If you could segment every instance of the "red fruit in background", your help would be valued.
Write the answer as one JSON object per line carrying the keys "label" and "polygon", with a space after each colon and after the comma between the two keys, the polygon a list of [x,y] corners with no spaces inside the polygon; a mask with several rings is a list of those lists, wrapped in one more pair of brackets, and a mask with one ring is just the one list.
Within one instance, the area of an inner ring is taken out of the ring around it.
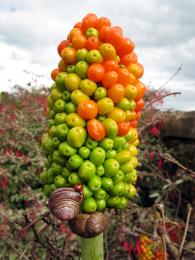
{"label": "red fruit in background", "polygon": [[57,48],[58,54],[61,55],[61,53],[62,49],[63,49],[68,46],[69,43],[70,45],[70,41],[68,40],[64,40],[62,41],[61,41]]}
{"label": "red fruit in background", "polygon": [[88,28],[95,28],[96,26],[97,21],[98,19],[96,15],[92,13],[87,15],[83,18],[81,28],[83,30],[84,34]]}
{"label": "red fruit in background", "polygon": [[83,187],[82,184],[77,184],[74,186],[74,190],[78,192],[82,192],[83,191]]}
{"label": "red fruit in background", "polygon": [[99,31],[99,37],[101,41],[105,42],[106,37],[109,32],[110,32],[111,28],[110,26],[106,25],[105,25],[101,27]]}
{"label": "red fruit in background", "polygon": [[119,136],[123,136],[127,134],[130,128],[130,122],[119,122],[117,123],[118,127],[118,134]]}
{"label": "red fruit in background", "polygon": [[137,89],[137,95],[135,99],[135,101],[137,101],[144,97],[144,96],[146,89],[145,85],[140,81],[138,79],[135,84],[135,85]]}
{"label": "red fruit in background", "polygon": [[132,53],[129,53],[121,57],[121,63],[125,65],[126,66],[127,66],[132,63],[136,63],[137,61],[137,56],[134,52],[130,52]]}
{"label": "red fruit in background", "polygon": [[109,19],[105,17],[100,17],[97,21],[96,25],[96,29],[99,30],[101,30],[99,29],[103,26],[111,26],[111,23]]}
{"label": "red fruit in background", "polygon": [[136,112],[140,112],[144,107],[144,101],[142,98],[140,99],[136,102],[136,107],[134,111]]}
{"label": "red fruit in background", "polygon": [[90,65],[87,73],[89,79],[95,82],[99,82],[103,79],[105,72],[105,70],[102,64],[98,63],[94,63]]}
{"label": "red fruit in background", "polygon": [[88,50],[99,49],[100,43],[99,39],[97,37],[93,36],[92,36],[88,38],[86,42],[86,47]]}
{"label": "red fruit in background", "polygon": [[110,71],[105,73],[103,78],[102,80],[102,84],[105,88],[109,88],[110,87],[116,83],[117,83],[118,77],[118,73],[115,71]]}
{"label": "red fruit in background", "polygon": [[119,67],[117,61],[113,60],[107,60],[103,62],[103,65],[105,69],[105,71],[114,71],[118,72]]}
{"label": "red fruit in background", "polygon": [[102,123],[96,119],[92,119],[87,122],[87,129],[88,133],[92,139],[96,141],[100,141],[104,138],[106,133],[105,132],[105,131],[104,127]]}
{"label": "red fruit in background", "polygon": [[118,72],[118,83],[119,83],[123,85],[125,85],[129,83],[130,74],[128,70],[126,69],[128,68],[123,67],[119,67]]}
{"label": "red fruit in background", "polygon": [[123,85],[119,84],[115,84],[109,88],[108,91],[108,97],[111,98],[114,103],[116,103],[120,102],[120,100],[124,97],[125,91]]}
{"label": "red fruit in background", "polygon": [[59,68],[57,68],[51,71],[51,78],[55,81],[56,76],[60,73],[60,72]]}
{"label": "red fruit in background", "polygon": [[97,104],[92,100],[85,100],[81,102],[80,102],[77,108],[77,112],[83,119],[87,120],[92,119],[96,117],[98,112]]}

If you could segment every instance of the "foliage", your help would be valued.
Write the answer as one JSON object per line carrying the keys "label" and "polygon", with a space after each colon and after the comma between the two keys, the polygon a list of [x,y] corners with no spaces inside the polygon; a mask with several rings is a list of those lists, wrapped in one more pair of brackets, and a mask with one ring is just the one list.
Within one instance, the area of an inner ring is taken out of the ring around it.
{"label": "foliage", "polygon": [[40,139],[46,125],[45,115],[47,111],[47,106],[45,98],[46,90],[36,91],[37,90],[28,91],[18,87],[15,90],[15,94],[1,93],[0,116],[0,166],[0,190],[2,191],[0,194],[0,199],[8,203],[10,207],[14,209],[17,208],[19,209],[24,208],[32,203],[33,199],[33,189],[38,189],[40,185],[37,177],[42,171],[44,164],[44,156],[42,151],[40,148]]}

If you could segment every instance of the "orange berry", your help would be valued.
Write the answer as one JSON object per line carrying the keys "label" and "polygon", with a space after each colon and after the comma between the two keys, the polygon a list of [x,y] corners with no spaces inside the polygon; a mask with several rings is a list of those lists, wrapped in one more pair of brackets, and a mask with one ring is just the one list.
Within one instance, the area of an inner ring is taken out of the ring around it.
{"label": "orange berry", "polygon": [[90,27],[95,28],[96,26],[97,20],[98,20],[96,15],[92,13],[87,15],[83,18],[81,27],[84,33],[88,30],[86,29],[92,28]]}
{"label": "orange berry", "polygon": [[76,50],[81,49],[85,47],[87,41],[86,37],[85,37],[82,35],[76,35],[78,36],[74,36],[72,40],[72,47],[76,49]]}
{"label": "orange berry", "polygon": [[132,111],[131,114],[131,120],[129,121],[132,121],[137,120],[137,113],[134,111]]}
{"label": "orange berry", "polygon": [[118,47],[120,44],[122,39],[122,35],[121,30],[120,30],[117,28],[111,28],[111,29],[107,34],[105,40],[106,42],[111,43],[115,48],[119,48]]}
{"label": "orange berry", "polygon": [[135,76],[131,73],[129,73],[129,82],[127,83],[131,84],[135,84],[137,80]]}
{"label": "orange berry", "polygon": [[102,84],[105,88],[109,88],[110,87],[116,83],[117,83],[118,77],[118,73],[115,71],[110,71],[105,73],[103,78],[102,80]]}
{"label": "orange berry", "polygon": [[111,23],[109,19],[105,17],[100,17],[97,21],[96,25],[96,29],[99,30],[101,30],[99,29],[103,26],[111,26]]}
{"label": "orange berry", "polygon": [[93,36],[92,36],[88,38],[86,42],[86,47],[88,50],[99,49],[100,43],[99,39],[97,37]]}
{"label": "orange berry", "polygon": [[109,88],[108,91],[108,97],[112,99],[114,103],[116,103],[120,102],[120,100],[124,97],[125,91],[123,85],[119,84],[115,84]]}
{"label": "orange berry", "polygon": [[146,89],[145,85],[140,81],[138,81],[140,80],[136,81],[135,86],[137,89],[137,94],[135,100],[136,101],[137,101],[144,97]]}
{"label": "orange berry", "polygon": [[68,40],[64,40],[62,41],[61,41],[57,48],[58,54],[61,55],[61,51],[68,46],[69,43],[70,45],[70,41]]}
{"label": "orange berry", "polygon": [[131,65],[130,63],[128,67],[127,67],[130,73],[131,72],[137,79],[141,78],[144,72],[144,70],[143,66],[139,63],[131,63]]}
{"label": "orange berry", "polygon": [[113,60],[107,60],[103,62],[103,65],[105,69],[105,71],[114,71],[118,72],[118,68],[119,68],[117,61]]}
{"label": "orange berry", "polygon": [[85,100],[81,102],[80,102],[77,108],[77,112],[83,119],[87,120],[92,119],[96,117],[98,112],[97,104],[92,100]]}
{"label": "orange berry", "polygon": [[88,133],[92,139],[97,140],[95,141],[100,141],[104,138],[106,134],[105,129],[102,123],[96,119],[92,119],[87,122],[87,129]]}
{"label": "orange berry", "polygon": [[51,78],[55,81],[56,76],[60,73],[59,68],[57,68],[51,71]]}
{"label": "orange berry", "polygon": [[111,28],[110,26],[106,25],[105,25],[101,27],[99,31],[99,37],[102,42],[104,42],[108,33],[110,32]]}
{"label": "orange berry", "polygon": [[132,63],[136,63],[137,61],[137,56],[134,52],[130,52],[132,53],[129,53],[121,57],[121,63],[125,65],[126,66],[127,66]]}
{"label": "orange berry", "polygon": [[80,35],[82,35],[82,33],[80,29],[75,27],[76,28],[73,28],[70,32],[68,36],[68,40],[72,41],[73,37]]}
{"label": "orange berry", "polygon": [[130,127],[135,128],[137,127],[137,120],[134,120],[130,122]]}
{"label": "orange berry", "polygon": [[63,61],[62,59],[61,59],[58,64],[59,71],[62,72],[66,71],[67,66]]}
{"label": "orange berry", "polygon": [[133,50],[135,46],[133,42],[130,39],[126,38],[122,38],[119,45],[118,44],[117,53],[121,56],[123,56],[129,53]]}
{"label": "orange berry", "polygon": [[99,82],[103,79],[105,72],[105,70],[102,64],[98,63],[94,63],[90,65],[87,73],[89,79],[95,82]]}
{"label": "orange berry", "polygon": [[74,28],[78,28],[81,29],[82,22],[81,24],[81,22],[77,22],[74,26]]}
{"label": "orange berry", "polygon": [[125,85],[129,83],[129,77],[130,79],[129,72],[127,69],[128,68],[123,67],[119,67],[118,72],[118,83]]}
{"label": "orange berry", "polygon": [[129,131],[130,127],[130,122],[119,122],[117,123],[118,127],[118,134],[116,135],[122,136],[126,135]]}
{"label": "orange berry", "polygon": [[76,50],[74,48],[70,47],[68,47],[64,48],[61,52],[61,56],[65,64],[75,64],[76,62]]}

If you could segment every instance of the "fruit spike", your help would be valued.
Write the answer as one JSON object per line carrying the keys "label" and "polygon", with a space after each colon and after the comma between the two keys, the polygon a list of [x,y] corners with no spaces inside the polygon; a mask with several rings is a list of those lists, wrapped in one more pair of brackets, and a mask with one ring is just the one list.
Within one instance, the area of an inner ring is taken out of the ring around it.
{"label": "fruit spike", "polygon": [[99,18],[94,14],[88,14],[81,21],[76,23],[69,33],[67,39],[61,41],[57,48],[60,59],[57,68],[50,73],[54,82],[51,87],[48,99],[48,132],[42,137],[42,144],[47,157],[46,171],[41,176],[45,195],[49,197],[57,189],[68,186],[73,187],[78,191],[83,193],[83,201],[81,207],[81,212],[90,213],[97,211],[103,211],[105,207],[121,209],[127,207],[129,200],[133,199],[136,195],[135,183],[137,178],[136,168],[138,163],[137,158],[138,151],[137,147],[139,143],[137,129],[137,122],[140,117],[144,104],[143,98],[145,93],[145,86],[140,80],[144,71],[143,67],[138,61],[138,57],[135,51],[135,45],[133,41],[125,37],[122,29],[118,26],[111,26],[110,20],[104,16]]}

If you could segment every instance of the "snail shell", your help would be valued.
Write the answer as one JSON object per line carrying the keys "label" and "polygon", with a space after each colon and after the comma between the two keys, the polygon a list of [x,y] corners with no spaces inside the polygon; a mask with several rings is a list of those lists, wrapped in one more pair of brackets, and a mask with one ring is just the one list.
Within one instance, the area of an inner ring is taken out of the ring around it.
{"label": "snail shell", "polygon": [[69,225],[72,231],[78,235],[82,237],[89,238],[94,237],[98,235],[104,231],[107,225],[107,218],[104,213],[98,212],[97,212],[90,214],[86,214],[82,213],[78,214],[75,218],[70,221],[69,220]]}
{"label": "snail shell", "polygon": [[59,219],[63,221],[68,220],[68,221],[74,218],[78,214],[80,206],[82,202],[83,196],[81,192],[75,191],[75,189],[70,187],[66,187],[64,188],[60,188],[55,191],[50,195],[49,199],[48,206],[52,214]]}

